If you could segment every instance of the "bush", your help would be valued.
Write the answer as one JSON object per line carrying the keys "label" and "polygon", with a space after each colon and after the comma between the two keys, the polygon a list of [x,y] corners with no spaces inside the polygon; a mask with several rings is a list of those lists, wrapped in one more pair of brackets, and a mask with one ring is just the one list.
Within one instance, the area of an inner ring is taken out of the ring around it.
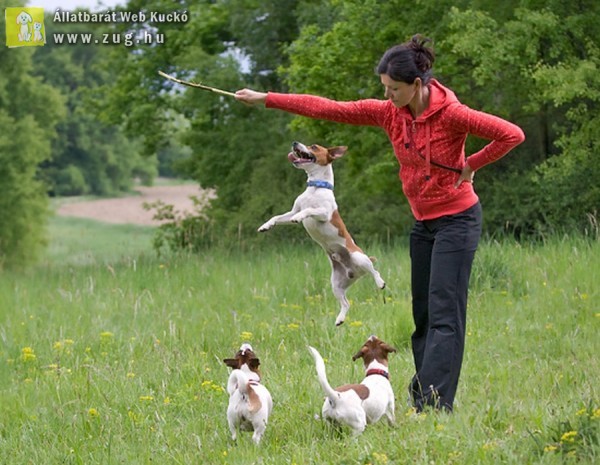
{"label": "bush", "polygon": [[59,196],[74,196],[87,194],[89,192],[89,188],[86,182],[83,174],[79,168],[73,165],[70,165],[58,171],[55,178],[54,193]]}

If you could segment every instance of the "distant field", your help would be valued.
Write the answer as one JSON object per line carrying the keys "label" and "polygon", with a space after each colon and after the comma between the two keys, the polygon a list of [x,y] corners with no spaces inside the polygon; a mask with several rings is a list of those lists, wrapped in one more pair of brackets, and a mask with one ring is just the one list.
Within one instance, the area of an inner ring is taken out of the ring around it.
{"label": "distant field", "polygon": [[[267,247],[260,253],[213,250],[194,256],[156,257],[151,248],[152,228],[105,224],[88,220],[57,218],[51,223],[51,245],[44,263],[27,271],[0,276],[0,463],[5,464],[334,464],[526,464],[599,463],[600,315],[598,287],[600,280],[600,247],[597,240],[560,237],[538,245],[486,241],[480,248],[473,271],[466,354],[455,413],[415,415],[406,402],[406,387],[412,373],[408,251],[402,247],[369,248],[387,282],[386,301],[367,278],[349,290],[352,306],[346,324],[334,327],[337,304],[329,289],[327,260],[317,247]],[[356,440],[325,426],[318,418],[323,400],[307,345],[317,346],[326,359],[332,384],[360,381],[363,369],[350,358],[370,334],[376,334],[400,350],[390,357],[391,379],[397,401],[397,425],[392,428],[383,423],[371,426]],[[261,360],[265,384],[270,390],[276,405],[262,445],[255,448],[248,434],[242,434],[235,445],[230,439],[225,416],[227,368],[223,363],[245,340],[252,343]]]}
{"label": "distant field", "polygon": [[135,194],[111,198],[92,198],[88,197],[76,198],[63,198],[56,201],[56,211],[59,216],[63,216],[90,219],[115,224],[134,224],[148,226],[155,226],[161,223],[153,218],[154,212],[144,209],[144,203],[153,203],[160,200],[166,204],[173,205],[177,211],[194,212],[194,204],[189,196],[201,197],[203,192],[207,192],[209,197],[213,197],[214,193],[210,190],[204,191],[196,184],[179,182],[159,179],[156,185],[150,187],[138,186],[134,189]]}

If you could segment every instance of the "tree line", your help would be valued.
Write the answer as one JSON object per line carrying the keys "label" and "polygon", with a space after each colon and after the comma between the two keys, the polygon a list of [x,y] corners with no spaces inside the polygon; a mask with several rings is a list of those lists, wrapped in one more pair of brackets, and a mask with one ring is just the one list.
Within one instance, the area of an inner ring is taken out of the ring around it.
{"label": "tree line", "polygon": [[[344,217],[357,239],[403,237],[413,221],[397,177],[398,167],[385,135],[376,128],[349,127],[241,105],[229,98],[179,86],[158,76],[158,70],[229,90],[245,87],[284,92],[312,93],[336,99],[384,98],[374,67],[385,49],[418,33],[433,38],[436,55],[435,77],[453,90],[464,104],[511,120],[523,128],[528,139],[505,158],[477,173],[476,189],[484,204],[486,233],[538,236],[560,231],[597,232],[596,218],[600,197],[597,181],[600,169],[596,154],[600,139],[600,52],[595,38],[600,37],[600,3],[590,0],[576,2],[509,0],[505,2],[458,0],[417,3],[404,0],[281,0],[153,1],[130,0],[121,10],[149,13],[186,12],[186,23],[169,21],[98,24],[62,24],[46,21],[47,31],[88,31],[137,34],[149,31],[164,36],[164,43],[131,46],[50,45],[30,50],[0,50],[0,158],[0,177],[5,195],[0,198],[0,256],[5,260],[22,260],[41,243],[47,214],[47,195],[106,194],[130,188],[133,177],[151,181],[158,171],[194,179],[204,187],[216,187],[218,196],[197,234],[185,236],[187,245],[195,247],[229,235],[252,236],[262,220],[287,207],[302,188],[303,177],[284,160],[292,140],[349,146],[348,156],[336,165],[337,198]],[[485,141],[469,138],[467,154],[479,149]],[[299,237],[284,227],[270,237]]]}

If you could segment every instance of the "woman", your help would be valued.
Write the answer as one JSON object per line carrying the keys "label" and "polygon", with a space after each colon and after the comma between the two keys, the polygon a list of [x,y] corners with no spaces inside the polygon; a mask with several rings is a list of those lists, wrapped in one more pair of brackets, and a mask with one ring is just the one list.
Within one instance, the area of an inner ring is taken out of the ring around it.
{"label": "woman", "polygon": [[[432,78],[433,50],[426,46],[429,39],[416,35],[409,41],[386,50],[376,69],[385,90],[386,100],[367,99],[350,102],[339,102],[315,96],[256,92],[248,89],[238,91],[235,98],[247,104],[259,104],[304,116],[349,124],[378,126],[385,129],[400,165],[399,177],[416,221],[410,236],[412,306],[415,329],[411,339],[416,373],[408,387],[417,412],[427,406],[452,411],[463,358],[468,287],[472,264],[481,233],[482,210],[472,184],[474,172],[499,159],[524,140],[524,134],[518,126],[494,116],[474,110],[460,103],[453,92]],[[465,158],[465,139],[470,134],[489,140],[488,144],[477,152]]]}

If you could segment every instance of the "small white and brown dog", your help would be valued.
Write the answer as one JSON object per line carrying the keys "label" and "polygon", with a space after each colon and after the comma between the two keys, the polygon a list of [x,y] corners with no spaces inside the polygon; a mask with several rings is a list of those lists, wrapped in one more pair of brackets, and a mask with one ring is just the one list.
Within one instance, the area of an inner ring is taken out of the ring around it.
{"label": "small white and brown dog", "polygon": [[387,418],[389,423],[393,425],[395,421],[395,402],[393,390],[389,381],[388,360],[388,354],[397,351],[394,347],[390,346],[373,335],[369,338],[358,352],[352,357],[353,361],[362,358],[366,372],[366,376],[360,384],[348,384],[340,386],[334,389],[330,385],[327,378],[324,360],[316,349],[309,346],[310,351],[314,359],[319,382],[326,396],[322,409],[322,417],[336,423],[349,426],[355,436],[361,434],[368,424],[376,423],[384,414]]}
{"label": "small white and brown dog", "polygon": [[306,146],[298,142],[294,142],[288,158],[294,167],[305,170],[308,178],[306,190],[296,198],[291,211],[273,217],[258,228],[258,232],[265,232],[279,224],[302,223],[308,233],[327,253],[332,269],[331,284],[334,295],[340,303],[340,310],[335,323],[340,326],[344,321],[350,306],[345,291],[358,279],[367,273],[371,275],[380,289],[385,288],[385,282],[373,265],[373,260],[358,247],[350,235],[339,213],[333,191],[334,181],[332,162],[345,154],[347,147],[341,146],[327,148],[317,145]]}
{"label": "small white and brown dog", "polygon": [[250,344],[244,342],[233,358],[222,360],[225,364],[233,369],[230,374],[227,385],[227,391],[230,397],[227,412],[227,418],[233,441],[237,439],[237,430],[246,431],[254,431],[252,438],[255,443],[259,443],[265,431],[273,405],[272,398],[266,387],[260,383],[260,374],[259,369],[260,361],[256,356]]}

